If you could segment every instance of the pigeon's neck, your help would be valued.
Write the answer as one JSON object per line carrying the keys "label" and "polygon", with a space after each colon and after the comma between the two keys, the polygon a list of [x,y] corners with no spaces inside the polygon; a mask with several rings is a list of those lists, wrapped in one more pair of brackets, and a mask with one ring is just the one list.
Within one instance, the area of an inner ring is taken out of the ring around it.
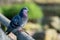
{"label": "pigeon's neck", "polygon": [[20,18],[25,19],[27,19],[27,17],[21,16],[19,14]]}

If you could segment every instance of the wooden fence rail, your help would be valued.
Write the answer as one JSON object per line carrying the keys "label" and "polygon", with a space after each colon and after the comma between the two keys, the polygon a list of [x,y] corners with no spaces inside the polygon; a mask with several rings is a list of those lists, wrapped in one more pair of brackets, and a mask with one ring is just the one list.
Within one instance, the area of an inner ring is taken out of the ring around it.
{"label": "wooden fence rail", "polygon": [[[17,31],[13,34],[16,34],[17,38],[17,40],[36,40],[31,37],[31,36],[24,32],[19,32]],[[4,16],[4,15],[0,13],[0,25],[1,27],[1,22],[4,26],[8,27],[10,22],[10,20]]]}

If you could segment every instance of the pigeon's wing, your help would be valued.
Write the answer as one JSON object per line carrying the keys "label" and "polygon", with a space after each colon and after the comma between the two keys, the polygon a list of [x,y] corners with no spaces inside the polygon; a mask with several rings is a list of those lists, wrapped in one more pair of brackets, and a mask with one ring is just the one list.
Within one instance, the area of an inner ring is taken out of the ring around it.
{"label": "pigeon's wing", "polygon": [[8,32],[5,34],[8,34],[15,29],[16,29],[20,26],[22,21],[21,22],[21,18],[17,15],[18,16],[13,17],[10,23],[10,25],[7,30],[6,32]]}
{"label": "pigeon's wing", "polygon": [[22,23],[22,22],[21,18],[17,15],[18,16],[13,17],[13,19],[12,19],[10,24],[11,26],[16,28],[17,27],[21,25]]}

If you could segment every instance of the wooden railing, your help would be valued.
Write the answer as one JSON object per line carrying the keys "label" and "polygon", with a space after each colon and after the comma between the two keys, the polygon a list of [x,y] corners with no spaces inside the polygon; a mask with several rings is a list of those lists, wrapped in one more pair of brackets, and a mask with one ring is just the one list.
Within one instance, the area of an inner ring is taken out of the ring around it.
{"label": "wooden railing", "polygon": [[[17,37],[17,40],[36,40],[31,37],[31,36],[24,32],[20,32],[16,31],[15,34],[13,31],[13,35],[14,33]],[[8,27],[10,22],[10,20],[0,13],[0,25],[1,27],[1,22],[4,26]]]}

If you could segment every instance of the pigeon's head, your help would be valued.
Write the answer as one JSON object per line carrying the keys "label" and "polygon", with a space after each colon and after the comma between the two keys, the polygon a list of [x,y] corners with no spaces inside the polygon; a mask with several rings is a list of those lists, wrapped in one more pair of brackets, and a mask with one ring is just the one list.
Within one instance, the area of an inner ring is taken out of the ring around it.
{"label": "pigeon's head", "polygon": [[22,17],[27,17],[28,15],[28,9],[29,8],[25,7],[21,9],[19,15]]}

